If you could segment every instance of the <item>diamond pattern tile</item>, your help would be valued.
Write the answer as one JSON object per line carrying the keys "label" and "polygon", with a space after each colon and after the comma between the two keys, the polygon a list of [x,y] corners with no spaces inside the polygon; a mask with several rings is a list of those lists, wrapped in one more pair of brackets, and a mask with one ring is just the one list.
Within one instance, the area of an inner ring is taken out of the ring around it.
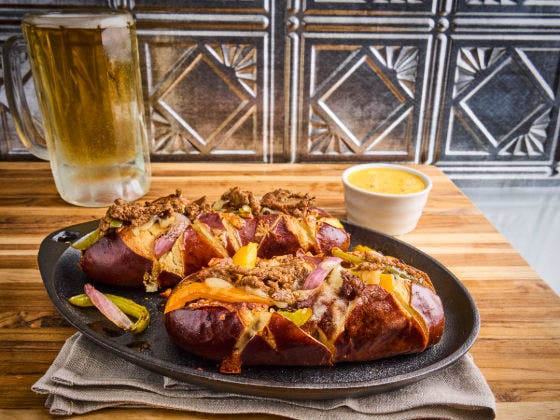
{"label": "diamond pattern tile", "polygon": [[484,132],[489,134],[488,141],[496,145],[503,141],[513,128],[518,126],[538,109],[546,105],[547,99],[524,69],[514,60],[508,60],[494,72],[489,75],[487,79],[480,82],[474,91],[463,101],[464,109],[472,112],[484,129]]}
{"label": "diamond pattern tile", "polygon": [[458,50],[453,93],[454,100],[449,119],[448,140],[445,150],[447,154],[461,156],[486,156],[497,159],[508,158],[545,158],[551,145],[547,143],[553,118],[553,111],[556,102],[553,87],[555,83],[550,70],[554,61],[558,62],[560,56],[558,50],[547,50],[547,59],[543,61],[544,51],[538,49],[517,47],[477,48],[463,47]]}
{"label": "diamond pattern tile", "polygon": [[192,127],[200,141],[206,143],[216,136],[218,130],[225,122],[234,117],[237,110],[244,102],[244,95],[226,82],[226,76],[201,55],[174,82],[172,86],[159,100],[160,104],[165,104],[182,125]]}
{"label": "diamond pattern tile", "polygon": [[[258,130],[260,125],[257,104],[259,99],[258,78],[258,59],[257,50],[254,45],[247,44],[185,43],[170,45],[154,42],[150,47],[151,66],[148,65],[150,86],[152,145],[153,152],[162,155],[253,155],[261,154],[263,149]],[[163,63],[165,68],[159,67]]]}
{"label": "diamond pattern tile", "polygon": [[353,68],[324,96],[323,101],[326,109],[356,144],[361,146],[378,129],[394,116],[396,110],[400,110],[400,105],[404,102],[404,98],[399,94],[390,83],[382,78],[383,74],[380,69],[376,67],[374,63],[364,57],[357,66]]}
{"label": "diamond pattern tile", "polygon": [[311,50],[310,105],[308,125],[308,153],[312,155],[353,155],[410,156],[415,124],[413,110],[416,105],[417,87],[416,81],[419,63],[419,49],[415,46],[385,45],[371,45],[364,48],[348,45],[341,47],[330,45],[316,44]]}

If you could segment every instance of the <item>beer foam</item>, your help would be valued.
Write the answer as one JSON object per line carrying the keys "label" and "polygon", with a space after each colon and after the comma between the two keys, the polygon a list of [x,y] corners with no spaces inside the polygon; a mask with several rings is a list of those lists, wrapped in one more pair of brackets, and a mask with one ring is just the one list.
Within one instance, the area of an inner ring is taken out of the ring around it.
{"label": "beer foam", "polygon": [[32,26],[48,28],[76,28],[86,29],[125,28],[130,26],[135,22],[131,14],[120,12],[48,12],[50,13],[30,14],[24,18],[24,22]]}

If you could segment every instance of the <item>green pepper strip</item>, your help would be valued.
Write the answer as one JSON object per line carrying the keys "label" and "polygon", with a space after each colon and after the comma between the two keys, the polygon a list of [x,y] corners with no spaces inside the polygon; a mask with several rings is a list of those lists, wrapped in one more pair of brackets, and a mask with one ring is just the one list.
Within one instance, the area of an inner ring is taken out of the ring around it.
{"label": "green pepper strip", "polygon": [[390,273],[401,277],[402,278],[418,283],[425,286],[425,280],[421,277],[415,277],[409,273],[396,267],[392,266],[389,266],[385,268],[384,272]]}
{"label": "green pepper strip", "polygon": [[340,258],[347,262],[352,263],[350,264],[357,265],[362,263],[366,260],[356,255],[343,251],[339,248],[333,248],[332,251],[332,255]]}
{"label": "green pepper strip", "polygon": [[[129,299],[111,294],[105,294],[108,299],[110,300],[126,314],[136,318],[136,321],[129,330],[135,334],[140,333],[146,329],[150,321],[150,315],[146,307],[140,305]],[[90,299],[86,294],[81,294],[69,298],[68,301],[73,305],[81,307],[90,307],[94,305]]]}
{"label": "green pepper strip", "polygon": [[[101,238],[99,229],[97,229],[85,235],[81,238],[71,244],[71,247],[81,251],[85,251]],[[113,218],[110,222],[109,227],[111,229],[115,229],[122,226],[122,221],[117,220]]]}
{"label": "green pepper strip", "polygon": [[73,248],[82,251],[84,251],[90,247],[96,242],[100,239],[100,234],[99,229],[97,229],[87,234],[70,245]]}

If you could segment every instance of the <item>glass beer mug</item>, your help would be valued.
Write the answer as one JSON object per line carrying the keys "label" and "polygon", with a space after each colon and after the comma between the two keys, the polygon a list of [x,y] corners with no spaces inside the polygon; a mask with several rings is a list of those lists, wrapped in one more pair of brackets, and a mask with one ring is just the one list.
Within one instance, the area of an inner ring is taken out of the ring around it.
{"label": "glass beer mug", "polygon": [[84,206],[107,206],[118,197],[128,201],[142,196],[148,191],[151,175],[138,56],[138,50],[134,20],[128,12],[52,12],[25,16],[22,25],[38,100],[46,146],[42,145],[40,130],[35,126],[24,95],[22,80],[21,55],[25,50],[25,41],[20,37],[10,39],[6,44],[4,55],[4,73],[7,97],[17,130],[23,144],[37,157],[49,160],[56,186],[62,198],[69,203]]}

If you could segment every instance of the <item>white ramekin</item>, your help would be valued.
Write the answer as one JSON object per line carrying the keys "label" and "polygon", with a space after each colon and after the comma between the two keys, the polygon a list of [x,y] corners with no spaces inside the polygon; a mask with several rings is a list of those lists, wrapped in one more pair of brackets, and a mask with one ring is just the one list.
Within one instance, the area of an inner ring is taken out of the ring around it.
{"label": "white ramekin", "polygon": [[[412,231],[416,226],[419,220],[433,184],[429,177],[417,170],[405,166],[390,164],[372,163],[352,166],[344,171],[342,178],[344,186],[347,221],[392,235],[401,235]],[[406,194],[387,194],[370,192],[352,185],[348,181],[349,174],[368,167],[380,167],[401,170],[415,175],[421,178],[426,186],[424,190],[418,192]]]}

